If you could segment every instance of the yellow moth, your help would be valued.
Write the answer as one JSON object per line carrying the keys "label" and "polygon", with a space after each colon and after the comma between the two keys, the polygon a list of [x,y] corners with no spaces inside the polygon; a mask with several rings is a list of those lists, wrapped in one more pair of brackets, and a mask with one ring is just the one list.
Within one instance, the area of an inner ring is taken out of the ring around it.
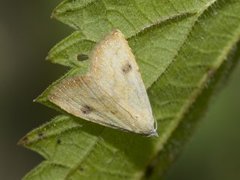
{"label": "yellow moth", "polygon": [[79,75],[72,77],[66,78],[62,80],[50,90],[48,98],[51,102],[58,106],[63,110],[77,117],[109,127],[146,135],[151,136],[157,135],[154,118],[153,119],[152,111],[146,91],[134,56],[128,44],[120,30],[114,30],[101,41],[96,46],[91,53],[89,59],[91,63],[89,71],[86,75]]}

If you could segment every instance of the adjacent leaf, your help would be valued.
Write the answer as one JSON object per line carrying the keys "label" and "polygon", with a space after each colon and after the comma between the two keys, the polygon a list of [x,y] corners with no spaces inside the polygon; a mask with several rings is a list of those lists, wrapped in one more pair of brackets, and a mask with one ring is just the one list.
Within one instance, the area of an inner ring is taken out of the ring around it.
{"label": "adjacent leaf", "polygon": [[[131,1],[103,0],[99,1],[91,0],[66,0],[55,9],[53,16],[78,30],[54,47],[47,58],[53,62],[74,68],[62,78],[86,72],[88,61],[79,60],[79,56],[87,56],[96,42],[105,34],[114,28],[118,28],[124,32],[135,55],[146,86],[154,113],[158,123],[159,138],[148,138],[107,128],[67,115],[59,116],[41,127],[32,131],[22,139],[21,143],[27,147],[41,154],[46,160],[28,174],[24,179],[41,179],[45,180],[64,179],[137,179],[149,177],[157,177],[158,172],[162,173],[176,155],[174,147],[182,145],[186,138],[186,132],[192,132],[192,127],[187,128],[182,126],[187,120],[186,115],[196,114],[194,109],[201,101],[196,101],[201,94],[206,91],[206,87],[214,83],[209,79],[219,76],[215,73],[222,69],[227,56],[240,38],[240,2],[236,0],[225,1],[221,0],[203,0],[199,1],[191,0],[173,0],[169,1],[161,0],[139,0]],[[48,91],[54,84],[39,97],[38,101],[52,107],[47,98]],[[156,166],[157,168],[154,175],[148,171]],[[197,119],[199,115],[193,117]]]}

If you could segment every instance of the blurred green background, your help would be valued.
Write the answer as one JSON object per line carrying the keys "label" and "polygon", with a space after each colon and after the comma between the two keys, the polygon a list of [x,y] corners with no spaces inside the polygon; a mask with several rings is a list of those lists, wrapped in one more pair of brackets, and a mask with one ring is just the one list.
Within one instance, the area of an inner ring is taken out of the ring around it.
{"label": "blurred green background", "polygon": [[[48,51],[53,45],[71,33],[72,31],[69,27],[55,20],[50,19],[51,10],[61,1],[59,0],[46,1],[48,0],[34,1],[27,0],[23,1],[6,1],[0,0],[0,113],[1,117],[0,122],[0,180],[18,180],[27,172],[41,161],[42,159],[39,155],[16,145],[17,141],[30,130],[49,120],[57,114],[54,110],[32,102],[33,99],[37,96],[51,83],[67,71],[64,67],[44,61]],[[198,126],[194,135],[184,148],[180,157],[172,167],[167,176],[167,180],[178,180],[183,179],[188,180],[231,180],[240,179],[240,75],[240,64],[235,69],[230,79],[222,91],[214,96],[210,107],[205,117]]]}

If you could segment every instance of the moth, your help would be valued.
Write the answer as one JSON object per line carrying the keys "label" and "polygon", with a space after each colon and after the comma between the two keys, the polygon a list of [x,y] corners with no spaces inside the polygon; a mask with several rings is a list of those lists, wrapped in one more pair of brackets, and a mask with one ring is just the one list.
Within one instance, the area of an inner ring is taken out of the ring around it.
{"label": "moth", "polygon": [[51,103],[55,104],[63,110],[77,117],[112,128],[119,129],[145,135],[150,136],[157,136],[156,126],[151,107],[145,87],[134,56],[124,36],[120,30],[114,30],[101,40],[92,51],[89,57],[90,63],[89,71],[84,75],[78,75],[64,79],[57,83],[50,91],[48,97]]}

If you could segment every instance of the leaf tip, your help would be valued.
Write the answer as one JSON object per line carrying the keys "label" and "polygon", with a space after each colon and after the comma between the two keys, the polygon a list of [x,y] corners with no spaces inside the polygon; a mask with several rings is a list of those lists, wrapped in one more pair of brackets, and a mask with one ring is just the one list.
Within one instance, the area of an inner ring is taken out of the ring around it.
{"label": "leaf tip", "polygon": [[17,143],[17,145],[21,146],[25,146],[29,143],[29,139],[27,135],[26,135],[20,139]]}
{"label": "leaf tip", "polygon": [[37,97],[33,100],[34,104],[36,102],[41,104],[49,106],[47,105],[50,103],[48,97],[47,92],[44,91],[44,92]]}
{"label": "leaf tip", "polygon": [[50,59],[51,61],[51,57],[50,54],[47,54],[46,58],[45,56],[45,60],[49,61]]}
{"label": "leaf tip", "polygon": [[53,19],[57,19],[56,12],[56,10],[55,10],[51,13],[50,18]]}
{"label": "leaf tip", "polygon": [[45,56],[45,60],[47,60],[52,61],[54,58],[56,46],[55,46],[49,50],[46,57]]}

